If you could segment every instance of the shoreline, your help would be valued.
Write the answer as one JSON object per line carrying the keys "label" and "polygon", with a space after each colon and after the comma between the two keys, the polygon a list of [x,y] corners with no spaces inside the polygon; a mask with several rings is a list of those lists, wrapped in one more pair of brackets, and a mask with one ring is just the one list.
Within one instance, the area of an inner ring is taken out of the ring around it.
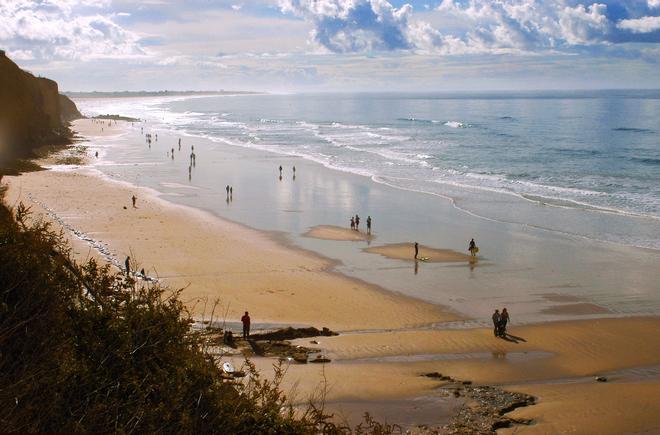
{"label": "shoreline", "polygon": [[[8,198],[15,197],[17,186],[24,186],[29,194],[44,196],[62,209],[57,211],[76,228],[113,247],[115,252],[132,252],[132,242],[139,258],[145,255],[166,275],[162,278],[174,288],[188,280],[193,284],[185,289],[182,298],[191,301],[204,295],[229,294],[240,304],[267,306],[278,315],[263,321],[305,324],[354,332],[330,338],[322,338],[319,346],[334,359],[322,369],[333,387],[328,397],[333,403],[360,399],[377,403],[377,399],[418,397],[436,390],[437,381],[420,377],[421,373],[435,371],[478,383],[492,383],[496,378],[509,380],[506,388],[517,386],[544,401],[561,387],[544,387],[555,376],[579,373],[589,376],[607,368],[633,368],[647,363],[660,365],[660,352],[645,343],[644,337],[653,337],[660,333],[660,317],[634,316],[614,320],[608,319],[556,322],[548,321],[523,326],[513,325],[512,334],[525,336],[527,342],[516,343],[493,339],[489,328],[447,329],[419,329],[430,324],[448,322],[470,322],[468,317],[455,315],[442,307],[357,280],[338,271],[336,261],[299,246],[285,231],[271,232],[253,228],[207,211],[168,201],[161,193],[147,187],[134,187],[101,174],[97,177],[81,175],[85,168],[66,172],[52,170],[11,178]],[[291,365],[285,383],[290,389],[299,382],[301,392],[313,391],[321,381],[321,367],[313,365]],[[648,397],[659,397],[652,381],[624,381],[607,383],[608,391],[630,390],[638,384]],[[234,274],[213,276],[231,281],[220,284],[201,273],[205,262],[214,262],[215,266],[236,268]],[[575,390],[592,403],[601,404],[599,389],[590,384],[560,386]],[[543,424],[560,424],[543,420],[545,415],[557,415],[536,405],[512,413],[526,415]],[[279,286],[300,286],[300,293],[307,287],[327,289],[292,298]],[[138,209],[124,211],[121,206],[130,206],[129,191],[145,192],[138,194]],[[444,359],[407,361],[405,355],[443,355]],[[641,415],[645,427],[654,427],[659,418],[654,415]],[[199,259],[182,265],[172,258],[174,252],[182,257],[193,256]],[[269,359],[256,361],[263,372],[268,373],[273,362]],[[85,244],[77,240],[74,250],[84,258]],[[631,410],[640,405],[633,398],[621,408]],[[206,240],[215,238],[225,244],[216,249]],[[269,253],[262,262],[254,261],[261,249]],[[229,254],[239,257],[234,263],[219,260]],[[82,200],[67,190],[57,190],[58,184],[75,190]],[[547,426],[532,426],[521,430],[549,430]],[[478,357],[485,352],[505,356],[488,358]],[[394,362],[382,361],[383,357],[404,357]],[[272,257],[274,265],[269,269],[262,263]],[[617,351],[615,356],[607,346],[613,340]],[[157,252],[168,249],[168,243],[179,248],[171,252]],[[298,310],[291,310],[287,303],[299,303]],[[137,237],[121,237],[122,229]],[[367,362],[341,363],[370,357]],[[458,360],[447,359],[447,355],[463,355]],[[550,353],[536,359],[533,352]],[[123,223],[111,222],[129,214]],[[525,377],[533,383],[519,386]],[[612,405],[605,403],[600,407],[608,411]],[[239,318],[243,306],[234,309]],[[610,416],[611,428],[619,428]],[[299,344],[308,346],[307,340],[298,340]],[[578,421],[586,416],[572,415]],[[355,306],[370,308],[356,311]],[[280,260],[287,255],[289,263]],[[306,273],[309,279],[299,279]]]}

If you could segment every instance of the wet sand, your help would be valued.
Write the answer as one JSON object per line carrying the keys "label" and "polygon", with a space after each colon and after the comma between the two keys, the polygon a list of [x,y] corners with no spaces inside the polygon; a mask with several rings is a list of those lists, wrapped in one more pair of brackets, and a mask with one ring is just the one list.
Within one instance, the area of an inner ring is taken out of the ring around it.
{"label": "wet sand", "polygon": [[[475,262],[478,261],[469,255],[463,254],[454,250],[435,248],[422,245],[419,245],[418,260],[430,263]],[[362,250],[369,253],[379,254],[387,258],[391,259],[409,261],[415,261],[414,254],[414,243],[400,243],[369,247]]]}
{"label": "wet sand", "polygon": [[358,231],[331,225],[320,225],[310,229],[310,230],[303,234],[303,236],[322,240],[347,241],[369,241],[373,240],[374,236],[361,231]]}
{"label": "wet sand", "polygon": [[[227,313],[227,320],[238,320],[245,309],[250,311],[254,322],[325,326],[345,332],[341,336],[320,338],[319,350],[334,361],[329,364],[290,365],[284,385],[287,390],[297,386],[299,401],[326,385],[328,401],[338,409],[344,403],[425,397],[442,383],[420,375],[436,370],[457,379],[520,389],[539,398],[539,405],[515,411],[535,418],[535,425],[525,429],[533,433],[549,433],[596,427],[603,430],[598,433],[619,433],[627,422],[638,431],[652,430],[660,425],[660,416],[654,406],[641,406],[642,398],[658,400],[659,382],[637,380],[634,388],[623,380],[607,385],[572,381],[576,377],[590,377],[614,370],[659,365],[660,317],[587,320],[518,326],[514,317],[509,340],[496,339],[488,328],[441,329],[446,322],[462,323],[462,317],[439,306],[403,296],[334,272],[337,263],[313,253],[281,243],[280,238],[187,207],[174,205],[156,196],[154,191],[112,181],[91,168],[71,170],[51,170],[2,179],[10,185],[7,200],[11,205],[20,200],[32,206],[35,216],[48,210],[66,224],[65,233],[72,241],[77,258],[102,257],[90,244],[71,234],[72,228],[103,245],[119,265],[127,254],[140,262],[136,265],[174,288],[185,287],[182,297],[193,313],[209,317],[213,300],[220,299],[216,319]],[[610,396],[596,393],[601,386],[615,396],[641,394],[623,406]],[[268,375],[273,363],[272,359],[257,359],[257,365]],[[137,209],[131,206],[130,198],[134,194],[138,196]],[[636,420],[621,415],[620,409],[629,410]],[[580,303],[567,298],[555,302]],[[310,347],[309,339],[298,342]],[[397,252],[410,248],[402,245]]]}

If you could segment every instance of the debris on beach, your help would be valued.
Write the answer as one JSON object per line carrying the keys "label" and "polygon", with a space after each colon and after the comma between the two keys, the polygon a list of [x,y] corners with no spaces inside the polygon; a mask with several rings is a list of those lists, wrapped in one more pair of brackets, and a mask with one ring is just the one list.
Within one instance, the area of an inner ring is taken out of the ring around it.
{"label": "debris on beach", "polygon": [[528,425],[533,422],[528,419],[517,419],[504,415],[518,408],[533,405],[537,402],[534,397],[526,394],[507,391],[491,386],[473,386],[470,380],[457,380],[437,372],[431,372],[420,375],[422,376],[447,382],[439,388],[447,396],[466,400],[447,425],[429,432],[455,435],[462,434],[495,434],[497,429],[509,427],[516,425]]}
{"label": "debris on beach", "polygon": [[518,408],[532,405],[536,403],[533,396],[522,393],[511,392],[490,386],[474,386],[461,384],[460,388],[453,390],[454,396],[459,397],[454,393],[458,392],[467,399],[465,403],[444,429],[447,434],[495,434],[497,429],[511,427],[515,425],[528,425],[533,422],[528,419],[517,419],[504,415]]}

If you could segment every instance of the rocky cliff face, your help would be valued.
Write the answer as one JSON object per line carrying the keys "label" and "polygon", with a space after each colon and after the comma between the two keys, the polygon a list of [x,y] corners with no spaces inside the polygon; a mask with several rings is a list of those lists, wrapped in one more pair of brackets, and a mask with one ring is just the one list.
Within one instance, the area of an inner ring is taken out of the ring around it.
{"label": "rocky cliff face", "polygon": [[78,119],[83,118],[83,115],[80,113],[75,104],[71,99],[64,95],[60,94],[59,99],[60,119],[66,123]]}
{"label": "rocky cliff face", "polygon": [[67,98],[63,100],[59,94],[57,83],[49,79],[36,77],[20,68],[6,56],[5,52],[0,50],[0,164],[4,164],[16,157],[28,156],[33,148],[44,145],[66,143],[72,135],[65,122],[80,116],[75,104]]}

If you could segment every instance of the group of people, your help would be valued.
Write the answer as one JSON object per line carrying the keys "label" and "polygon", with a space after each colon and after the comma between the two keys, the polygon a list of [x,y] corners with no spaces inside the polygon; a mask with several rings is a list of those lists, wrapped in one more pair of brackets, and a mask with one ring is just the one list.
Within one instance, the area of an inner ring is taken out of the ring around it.
{"label": "group of people", "polygon": [[[282,174],[283,168],[281,164],[279,167],[279,180],[281,181],[283,177]],[[296,168],[294,165],[292,168],[293,180],[295,180],[296,176]]]}
{"label": "group of people", "polygon": [[506,328],[508,323],[510,319],[509,314],[507,308],[503,308],[501,313],[497,308],[492,316],[494,327],[494,335],[497,337],[506,337],[507,333],[506,332]]}
{"label": "group of people", "polygon": [[233,199],[233,186],[227,185],[226,188],[226,192],[227,196],[226,198],[227,202],[232,201]]}
{"label": "group of people", "polygon": [[[358,214],[354,215],[356,216],[351,216],[350,221],[350,226],[351,230],[359,231],[360,218]],[[368,216],[366,221],[367,229],[367,234],[371,234],[372,220],[373,219],[369,216]]]}

